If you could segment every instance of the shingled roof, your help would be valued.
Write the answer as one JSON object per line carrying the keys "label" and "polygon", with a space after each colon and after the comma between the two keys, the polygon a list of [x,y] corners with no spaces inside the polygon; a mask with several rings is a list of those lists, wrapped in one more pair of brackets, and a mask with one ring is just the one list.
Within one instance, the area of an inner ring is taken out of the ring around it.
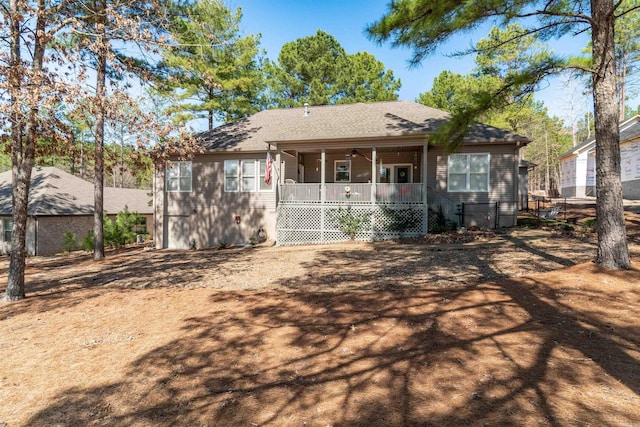
{"label": "shingled roof", "polygon": [[[37,167],[33,169],[28,210],[28,215],[83,215],[94,214],[94,184],[54,167]],[[127,206],[129,211],[144,214],[152,214],[152,208],[148,203],[151,199],[146,190],[104,187],[104,208],[106,213],[113,214],[120,212]],[[12,215],[12,183],[11,170],[0,174],[0,215]]]}
{"label": "shingled roof", "polygon": [[[636,115],[619,123],[620,131],[620,143],[628,142],[640,138],[640,115]],[[586,140],[569,150],[559,156],[560,159],[568,157],[574,154],[578,154],[586,149],[589,150],[595,146],[596,142],[595,135]]]}
{"label": "shingled roof", "polygon": [[[241,120],[198,134],[197,138],[201,141],[204,149],[208,151],[264,151],[266,143],[293,142],[326,141],[361,139],[372,139],[416,135],[429,135],[450,118],[449,113],[409,101],[389,101],[385,102],[363,103],[324,106],[309,106],[307,115],[304,108],[298,108],[265,110]],[[526,137],[483,124],[477,124],[465,138],[466,142],[494,143],[499,142],[530,142]]]}

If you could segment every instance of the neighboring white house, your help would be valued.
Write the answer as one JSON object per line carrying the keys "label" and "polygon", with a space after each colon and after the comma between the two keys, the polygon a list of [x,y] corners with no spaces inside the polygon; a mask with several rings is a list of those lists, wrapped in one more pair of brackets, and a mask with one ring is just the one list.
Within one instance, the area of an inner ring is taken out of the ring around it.
{"label": "neighboring white house", "polygon": [[[562,197],[571,197],[582,198],[588,196],[596,196],[595,188],[596,184],[596,139],[593,137],[564,153],[559,157],[562,169],[561,192]],[[620,138],[621,172],[623,199],[640,199],[640,116],[635,116],[620,123]]]}

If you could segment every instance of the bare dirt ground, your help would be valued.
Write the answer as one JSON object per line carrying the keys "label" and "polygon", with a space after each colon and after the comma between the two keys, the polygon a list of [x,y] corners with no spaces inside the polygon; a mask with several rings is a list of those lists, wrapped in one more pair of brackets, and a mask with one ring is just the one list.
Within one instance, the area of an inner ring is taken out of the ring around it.
{"label": "bare dirt ground", "polygon": [[[627,212],[628,232],[634,268],[623,272],[602,272],[593,264],[595,237],[579,224],[571,234],[556,228],[514,229],[504,233],[471,232],[466,234],[394,243],[352,243],[326,246],[250,248],[178,252],[131,249],[109,253],[105,262],[93,263],[88,255],[76,254],[50,259],[29,259],[27,300],[0,304],[0,426],[146,426],[169,425],[200,426],[437,426],[493,425],[554,426],[640,426],[640,269],[640,214]],[[588,218],[592,211],[578,206],[573,214]],[[6,278],[7,259],[0,261],[0,270]]]}

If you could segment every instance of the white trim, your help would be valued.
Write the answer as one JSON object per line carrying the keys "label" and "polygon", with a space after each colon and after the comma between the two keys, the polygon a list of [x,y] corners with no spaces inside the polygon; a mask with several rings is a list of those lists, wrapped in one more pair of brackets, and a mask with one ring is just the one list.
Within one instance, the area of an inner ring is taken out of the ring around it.
{"label": "white trim", "polygon": [[[240,159],[239,178],[239,192],[257,192],[257,181],[258,177],[256,173],[257,166],[256,165],[257,159]],[[245,176],[244,165],[247,164],[250,166],[250,169],[253,169],[253,174],[247,174],[245,178],[253,178],[253,188],[245,188],[244,182]]]}
{"label": "white trim", "polygon": [[[491,161],[490,153],[455,153],[447,156],[447,191],[454,193],[461,193],[465,192],[470,193],[487,193],[490,191]],[[487,170],[486,174],[487,178],[487,190],[476,190],[470,189],[471,178],[470,163],[470,156],[487,156]],[[452,156],[466,156],[466,170],[465,172],[466,188],[461,190],[455,189],[451,189],[450,185],[451,181],[451,172],[450,161]]]}
{"label": "white trim", "polygon": [[[352,174],[351,173],[351,160],[342,159],[340,160],[334,160],[334,183],[342,183],[346,182],[350,183]],[[346,164],[348,163],[348,168],[349,180],[342,180],[338,181],[337,178],[337,173],[338,173],[337,169],[338,162]]]}
{"label": "white trim", "polygon": [[[171,161],[172,167],[168,167],[165,163],[165,191],[173,193],[183,192],[188,193],[193,191],[193,165],[192,161]],[[189,164],[191,173],[188,177],[190,180],[189,189],[185,190],[181,189],[181,181],[183,178],[187,178],[187,176],[182,177],[181,172],[181,164]],[[169,190],[169,182],[170,178],[173,179],[177,179],[177,190]],[[177,177],[170,177],[170,170],[177,170]]]}
{"label": "white trim", "polygon": [[[223,161],[223,172],[224,188],[224,192],[236,193],[240,191],[240,170],[241,164],[239,159],[227,159]],[[235,177],[237,184],[237,186],[235,190],[228,189],[227,184],[227,177],[234,178],[234,175],[227,175],[227,164],[232,162],[236,162],[236,172]]]}
{"label": "white trim", "polygon": [[[275,160],[272,164],[272,178],[270,187],[266,189],[261,188],[264,178],[264,174],[261,174],[260,165],[262,161],[266,163],[266,159],[254,158],[247,158],[245,159],[228,159],[224,160],[223,165],[224,192],[229,193],[236,193],[240,192],[247,193],[266,193],[274,191],[275,182],[274,175],[276,174],[275,167]],[[227,175],[227,162],[235,162],[237,166],[237,171],[235,178],[237,180],[237,190],[229,190],[227,187],[227,178],[234,178],[232,175]],[[254,179],[254,187],[247,189],[243,183],[243,165],[249,163],[253,163],[253,175],[247,175]]]}
{"label": "white trim", "polygon": [[257,188],[257,192],[267,193],[268,192],[273,192],[275,181],[274,177],[275,173],[274,168],[275,170],[275,161],[272,161],[271,179],[271,183],[268,189],[262,189],[262,183],[264,182],[264,178],[265,174],[261,174],[260,166],[263,161],[265,164],[265,173],[266,171],[266,158],[264,159],[256,159],[257,183],[256,182]]}
{"label": "white trim", "polygon": [[[413,176],[413,163],[394,163],[388,164],[383,162],[382,167],[391,171],[389,175],[390,179],[390,184],[395,183],[395,171],[396,167],[408,167],[410,172],[409,173],[409,183],[414,183]],[[380,183],[379,179],[381,178],[381,175],[378,173],[376,178],[378,183]]]}
{"label": "white trim", "polygon": [[397,183],[395,179],[396,175],[396,168],[401,167],[407,167],[409,171],[409,179],[408,183],[414,183],[413,178],[413,164],[411,163],[399,163],[397,164],[393,164],[393,172],[391,176],[392,178],[392,183]]}

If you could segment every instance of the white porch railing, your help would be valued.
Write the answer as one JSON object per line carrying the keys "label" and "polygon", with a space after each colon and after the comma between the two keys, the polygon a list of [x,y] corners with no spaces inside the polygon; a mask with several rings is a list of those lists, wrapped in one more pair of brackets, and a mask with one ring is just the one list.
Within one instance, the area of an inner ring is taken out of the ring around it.
{"label": "white porch railing", "polygon": [[[422,183],[396,184],[377,183],[375,201],[379,203],[423,203],[423,187]],[[326,183],[325,201],[331,203],[337,202],[372,203],[371,192],[372,184],[368,183]],[[321,203],[321,183],[306,184],[281,184],[280,189],[280,203]]]}
{"label": "white porch railing", "polygon": [[407,203],[417,203],[422,202],[423,186],[421,183],[404,184],[392,184],[380,183],[376,185],[376,198],[378,202]]}

